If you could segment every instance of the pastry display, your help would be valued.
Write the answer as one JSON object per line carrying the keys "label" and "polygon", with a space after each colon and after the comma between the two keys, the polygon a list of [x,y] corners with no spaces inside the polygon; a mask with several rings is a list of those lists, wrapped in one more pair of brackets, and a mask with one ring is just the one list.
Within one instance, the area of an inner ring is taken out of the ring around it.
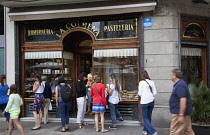
{"label": "pastry display", "polygon": [[127,100],[138,100],[138,90],[129,91],[127,90],[122,90],[121,96],[122,100],[126,101]]}

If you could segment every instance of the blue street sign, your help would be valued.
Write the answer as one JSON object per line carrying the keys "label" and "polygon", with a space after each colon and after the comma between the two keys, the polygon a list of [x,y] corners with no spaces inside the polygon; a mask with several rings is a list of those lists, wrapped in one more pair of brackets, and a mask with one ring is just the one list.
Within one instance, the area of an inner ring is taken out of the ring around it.
{"label": "blue street sign", "polygon": [[148,28],[152,27],[152,18],[144,18],[144,28]]}

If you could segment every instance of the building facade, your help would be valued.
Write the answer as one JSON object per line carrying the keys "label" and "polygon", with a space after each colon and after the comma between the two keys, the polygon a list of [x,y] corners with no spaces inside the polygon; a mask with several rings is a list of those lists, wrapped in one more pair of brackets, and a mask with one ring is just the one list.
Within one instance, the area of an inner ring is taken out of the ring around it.
{"label": "building facade", "polygon": [[[84,72],[89,73],[91,66],[95,75],[102,75],[104,84],[108,83],[110,74],[115,73],[123,89],[122,101],[120,104],[120,109],[126,119],[141,120],[139,99],[137,95],[138,85],[143,68],[147,70],[151,78],[155,82],[158,93],[156,97],[153,115],[153,124],[158,127],[169,127],[170,119],[170,114],[168,104],[169,99],[172,89],[173,83],[170,79],[170,71],[175,68],[181,68],[184,74],[184,78],[187,83],[197,83],[202,80],[209,85],[209,65],[209,13],[210,7],[208,3],[195,3],[194,0],[178,0],[138,1],[134,0],[128,1],[114,1],[111,3],[108,1],[73,1],[76,3],[65,3],[65,6],[61,3],[44,3],[42,5],[35,2],[22,4],[19,2],[2,2],[1,4],[8,7],[6,16],[7,26],[6,37],[7,67],[8,84],[15,83],[19,85],[20,92],[25,98],[22,116],[30,116],[30,107],[33,100],[31,89],[34,79],[34,75],[39,74],[47,75],[50,79],[58,75],[64,75],[73,88],[79,73]],[[76,111],[76,104],[74,102],[73,111]],[[56,114],[51,117],[57,117]]]}

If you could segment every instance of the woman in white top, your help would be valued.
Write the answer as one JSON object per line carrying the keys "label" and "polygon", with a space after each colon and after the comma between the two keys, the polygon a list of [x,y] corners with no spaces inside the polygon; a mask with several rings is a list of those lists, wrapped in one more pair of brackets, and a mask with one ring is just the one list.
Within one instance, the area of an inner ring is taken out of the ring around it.
{"label": "woman in white top", "polygon": [[138,94],[141,98],[140,105],[141,103],[142,114],[142,118],[144,123],[143,134],[146,135],[150,134],[153,135],[157,135],[157,132],[151,124],[152,111],[153,111],[154,106],[154,102],[155,98],[154,97],[157,93],[154,82],[152,81],[151,80],[146,70],[145,69],[142,73],[142,81],[139,82],[139,89]]}
{"label": "woman in white top", "polygon": [[116,117],[118,117],[120,121],[123,121],[123,119],[118,109],[117,110],[117,106],[119,102],[121,97],[120,98],[120,93],[122,90],[122,89],[116,78],[114,74],[110,75],[110,85],[108,89],[109,97],[109,101],[108,99],[110,111],[112,122],[112,126],[108,127],[111,129],[117,129],[117,128],[116,125],[117,127]]}
{"label": "woman in white top", "polygon": [[37,130],[41,128],[42,110],[43,112],[44,106],[44,97],[43,93],[44,91],[45,83],[42,83],[41,78],[40,76],[36,76],[36,80],[33,87],[33,92],[35,93],[34,96],[33,111],[34,118],[35,120],[35,126],[31,129],[33,130]]}

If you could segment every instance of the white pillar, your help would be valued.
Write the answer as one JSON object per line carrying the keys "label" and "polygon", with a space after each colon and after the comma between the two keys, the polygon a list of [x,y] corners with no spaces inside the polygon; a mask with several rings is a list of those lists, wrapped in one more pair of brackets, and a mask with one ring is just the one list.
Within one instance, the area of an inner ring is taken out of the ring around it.
{"label": "white pillar", "polygon": [[15,83],[15,44],[14,27],[14,21],[10,21],[10,19],[8,15],[9,9],[10,8],[6,8],[6,29],[5,33],[6,37],[6,42],[5,46],[6,50],[6,72],[7,80],[7,84],[10,85]]}

